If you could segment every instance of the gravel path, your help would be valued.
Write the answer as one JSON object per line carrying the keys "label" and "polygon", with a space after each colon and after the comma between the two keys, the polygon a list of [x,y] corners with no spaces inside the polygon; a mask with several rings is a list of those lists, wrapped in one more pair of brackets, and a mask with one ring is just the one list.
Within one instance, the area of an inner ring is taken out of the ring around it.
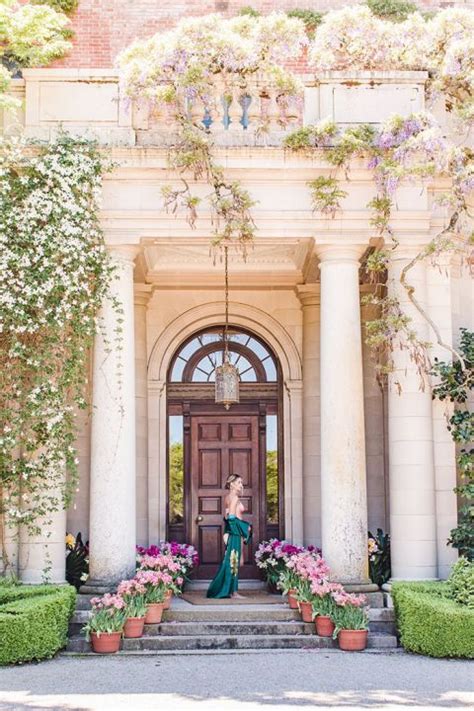
{"label": "gravel path", "polygon": [[468,661],[438,660],[401,653],[375,653],[355,654],[321,650],[218,654],[158,655],[116,658],[110,657],[79,658],[63,656],[47,662],[0,669],[0,709],[24,711],[47,709],[77,711],[229,711],[282,711],[296,708],[325,710],[352,709],[388,709],[396,711],[426,709],[472,709],[474,704],[474,664]]}

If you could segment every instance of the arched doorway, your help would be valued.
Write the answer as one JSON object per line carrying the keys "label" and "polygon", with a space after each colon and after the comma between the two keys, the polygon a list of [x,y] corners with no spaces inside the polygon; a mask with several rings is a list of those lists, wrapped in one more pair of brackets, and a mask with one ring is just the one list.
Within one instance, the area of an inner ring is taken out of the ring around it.
{"label": "arched doorway", "polygon": [[252,557],[256,546],[264,538],[283,536],[283,469],[282,424],[280,414],[281,392],[281,375],[279,363],[270,347],[254,334],[241,328],[232,327],[229,332],[230,360],[238,367],[240,378],[240,402],[227,410],[214,402],[215,368],[222,363],[223,347],[223,326],[206,328],[186,339],[176,351],[169,366],[167,378],[167,419],[168,439],[167,462],[167,536],[171,539],[192,542],[199,551],[201,562],[197,575],[201,578],[212,578],[223,555],[223,487],[228,473],[238,473],[243,477],[246,514],[254,529],[254,541],[248,551],[241,575],[245,578],[259,577]]}

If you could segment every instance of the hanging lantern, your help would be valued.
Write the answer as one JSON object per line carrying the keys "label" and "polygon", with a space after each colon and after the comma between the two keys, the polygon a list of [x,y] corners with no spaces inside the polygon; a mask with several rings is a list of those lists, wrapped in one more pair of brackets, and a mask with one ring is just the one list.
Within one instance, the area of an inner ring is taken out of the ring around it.
{"label": "hanging lantern", "polygon": [[228,346],[228,309],[229,299],[228,276],[228,247],[224,247],[225,271],[225,324],[223,338],[223,361],[222,365],[218,366],[215,371],[215,402],[218,404],[223,404],[227,411],[231,405],[239,402],[239,383],[240,379],[238,369],[230,361]]}

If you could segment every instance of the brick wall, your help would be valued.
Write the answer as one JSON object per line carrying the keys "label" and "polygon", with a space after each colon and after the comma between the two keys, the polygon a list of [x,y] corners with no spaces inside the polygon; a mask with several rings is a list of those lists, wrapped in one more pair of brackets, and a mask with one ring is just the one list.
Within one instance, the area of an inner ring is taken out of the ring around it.
{"label": "brick wall", "polygon": [[[355,0],[278,0],[274,2],[269,0],[79,0],[79,7],[72,19],[73,28],[75,33],[74,48],[70,54],[53,65],[59,67],[85,67],[96,68],[113,66],[116,55],[134,39],[150,36],[160,30],[165,30],[176,24],[179,19],[185,16],[196,16],[217,12],[230,16],[237,14],[240,8],[249,5],[263,13],[278,9],[308,8],[322,11],[350,4]],[[472,5],[472,1],[419,0],[420,7],[429,8],[440,6],[463,5]]]}

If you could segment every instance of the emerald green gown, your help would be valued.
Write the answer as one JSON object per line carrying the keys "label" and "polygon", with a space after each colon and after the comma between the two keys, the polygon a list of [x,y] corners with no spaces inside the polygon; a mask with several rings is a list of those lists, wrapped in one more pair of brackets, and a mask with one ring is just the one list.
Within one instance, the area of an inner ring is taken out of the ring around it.
{"label": "emerald green gown", "polygon": [[207,592],[207,598],[225,598],[229,597],[238,590],[238,577],[241,553],[242,548],[241,544],[242,538],[247,545],[250,542],[252,534],[251,525],[247,522],[238,518],[234,515],[228,515],[225,519],[225,526],[224,533],[229,534],[224,558],[215,577],[212,581]]}

